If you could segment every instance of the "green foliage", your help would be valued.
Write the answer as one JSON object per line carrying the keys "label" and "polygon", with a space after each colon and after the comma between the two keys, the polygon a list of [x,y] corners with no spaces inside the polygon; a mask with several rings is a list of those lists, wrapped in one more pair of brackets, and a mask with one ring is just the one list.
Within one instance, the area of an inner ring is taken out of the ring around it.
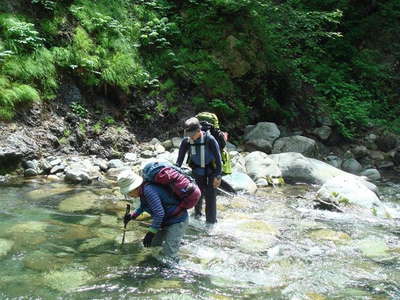
{"label": "green foliage", "polygon": [[45,9],[50,10],[54,10],[56,6],[56,2],[51,0],[32,0],[30,1],[34,4],[37,4],[42,5]]}
{"label": "green foliage", "polygon": [[108,125],[112,125],[116,124],[116,123],[115,119],[111,116],[106,116],[103,121],[104,123]]}
{"label": "green foliage", "polygon": [[0,22],[1,34],[4,38],[5,42],[5,47],[9,50],[19,53],[28,52],[35,50],[41,47],[43,43],[44,39],[39,36],[39,32],[35,29],[35,25],[27,22],[14,16],[3,14],[0,17]]}
{"label": "green foliage", "polygon": [[28,85],[14,83],[5,77],[0,77],[0,119],[10,120],[14,116],[15,112],[14,113],[15,106],[24,103],[36,102],[40,100],[39,92],[32,87]]}
{"label": "green foliage", "polygon": [[49,99],[54,98],[55,91],[58,86],[56,75],[57,76],[52,53],[45,48],[41,48],[29,55],[24,55],[12,56],[4,62],[2,69],[2,73],[7,76],[14,79],[15,81],[24,82],[41,90],[42,97],[45,99]]}
{"label": "green foliage", "polygon": [[81,104],[77,102],[72,102],[70,105],[70,107],[74,114],[75,114],[83,118],[85,118],[87,116],[88,112],[88,110]]}
{"label": "green foliage", "polygon": [[[177,114],[182,106],[181,96],[189,93],[195,110],[214,110],[228,127],[242,127],[244,123],[271,120],[281,123],[311,119],[307,116],[322,110],[327,111],[345,137],[353,137],[368,123],[374,123],[400,131],[398,96],[398,58],[400,54],[398,36],[398,22],[400,15],[400,2],[396,0],[378,1],[289,0],[285,1],[261,0],[187,0],[179,1],[157,0],[73,0],[29,0],[25,3],[34,7],[34,11],[23,10],[17,5],[12,13],[0,15],[0,115],[11,118],[18,103],[55,98],[59,78],[65,75],[80,81],[83,85],[103,88],[115,87],[129,95],[134,88],[139,93],[147,93],[157,99],[153,110],[142,117],[152,120],[166,114]],[[257,112],[250,114],[250,106]]]}

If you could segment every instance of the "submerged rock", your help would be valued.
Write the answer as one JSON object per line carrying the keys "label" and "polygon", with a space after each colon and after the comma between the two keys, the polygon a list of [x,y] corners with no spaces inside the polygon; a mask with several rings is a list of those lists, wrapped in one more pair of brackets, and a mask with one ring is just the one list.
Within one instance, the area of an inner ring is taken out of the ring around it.
{"label": "submerged rock", "polygon": [[14,244],[14,242],[10,240],[2,239],[0,239],[0,258],[7,255],[12,248]]}
{"label": "submerged rock", "polygon": [[347,241],[351,239],[349,235],[343,232],[334,231],[329,229],[319,229],[321,230],[316,230],[310,233],[309,235],[312,239],[319,240],[327,240],[337,242],[343,242]]}
{"label": "submerged rock", "polygon": [[24,258],[23,263],[25,267],[31,269],[39,271],[47,271],[59,269],[68,263],[72,262],[72,256],[57,257],[51,253],[39,250],[38,250],[31,253]]}
{"label": "submerged rock", "polygon": [[99,196],[94,193],[90,191],[84,191],[75,194],[70,197],[67,198],[60,203],[58,207],[60,211],[67,212],[81,212],[88,211],[94,209],[99,209],[101,206],[99,202],[98,201]]}
{"label": "submerged rock", "polygon": [[72,269],[64,269],[60,271],[51,271],[45,274],[43,279],[45,285],[56,290],[65,292],[72,291],[94,280],[94,276],[90,273],[84,270]]}
{"label": "submerged rock", "polygon": [[360,241],[357,246],[358,246],[364,256],[371,257],[379,257],[386,256],[390,255],[388,246],[387,246],[385,241],[377,238],[367,238],[365,239]]}

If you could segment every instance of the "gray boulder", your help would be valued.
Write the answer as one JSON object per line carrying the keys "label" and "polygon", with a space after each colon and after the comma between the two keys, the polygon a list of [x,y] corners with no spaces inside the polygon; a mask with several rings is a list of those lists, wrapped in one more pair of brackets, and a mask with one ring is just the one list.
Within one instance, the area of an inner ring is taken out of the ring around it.
{"label": "gray boulder", "polygon": [[282,172],[278,167],[275,161],[271,159],[268,155],[260,151],[256,151],[249,154],[245,157],[245,161],[247,173],[253,180],[257,182],[261,179],[265,179],[269,181],[274,177],[282,177]]}
{"label": "gray boulder", "polygon": [[235,190],[235,191],[239,191],[251,194],[255,194],[257,187],[256,183],[250,178],[247,174],[238,172],[233,172],[233,173],[229,175],[223,176],[223,179],[232,186]]}
{"label": "gray boulder", "polygon": [[297,152],[309,157],[318,157],[318,149],[316,141],[307,137],[296,135],[298,136],[293,136],[281,138],[275,141],[273,148],[272,153],[277,154],[275,153],[293,152]]}
{"label": "gray boulder", "polygon": [[326,163],[312,158],[308,158],[299,153],[289,152],[290,153],[273,154],[268,156],[275,161],[282,173],[282,175],[286,182],[301,182],[315,184],[323,184],[328,180],[336,176],[341,175],[349,174]]}
{"label": "gray boulder", "polygon": [[275,123],[267,122],[260,122],[249,130],[244,136],[245,141],[256,140],[264,140],[270,143],[271,145],[280,136],[280,132],[276,124]]}

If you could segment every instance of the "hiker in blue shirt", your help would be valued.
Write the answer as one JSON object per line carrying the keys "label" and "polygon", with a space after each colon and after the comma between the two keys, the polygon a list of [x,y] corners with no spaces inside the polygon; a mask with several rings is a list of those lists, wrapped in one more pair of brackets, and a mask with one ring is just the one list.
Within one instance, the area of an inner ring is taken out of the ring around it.
{"label": "hiker in blue shirt", "polygon": [[180,209],[179,215],[173,215],[177,208],[180,202],[177,197],[161,185],[153,183],[144,183],[142,177],[130,171],[121,174],[118,178],[118,183],[121,193],[133,197],[140,197],[140,206],[132,213],[125,214],[124,221],[126,223],[137,218],[141,213],[146,212],[150,214],[153,220],[143,240],[144,247],[162,246],[162,251],[161,253],[167,264],[177,262],[178,258],[177,253],[188,223],[188,214],[186,209]]}
{"label": "hiker in blue shirt", "polygon": [[[194,117],[185,121],[185,137],[182,141],[179,150],[178,158],[176,164],[180,167],[183,163],[184,158],[187,152],[189,156],[188,162],[192,170],[192,174],[201,190],[202,193],[205,197],[205,207],[206,223],[213,224],[217,222],[216,203],[216,188],[220,187],[221,181],[222,163],[220,150],[217,140],[208,132],[202,131],[200,123],[198,119]],[[200,217],[202,214],[202,196],[195,208],[195,217]]]}

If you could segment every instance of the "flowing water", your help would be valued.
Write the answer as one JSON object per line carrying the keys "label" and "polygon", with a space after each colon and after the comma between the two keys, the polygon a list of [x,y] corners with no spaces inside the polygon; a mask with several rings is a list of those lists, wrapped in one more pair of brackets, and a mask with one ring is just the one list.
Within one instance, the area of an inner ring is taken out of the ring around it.
{"label": "flowing water", "polygon": [[[123,232],[122,219],[126,203],[113,185],[74,186],[48,182],[40,178],[29,181],[16,180],[0,186],[0,299],[400,299],[400,221],[355,214],[347,214],[313,209],[312,203],[317,187],[300,185],[261,189],[256,196],[218,197],[219,224],[212,228],[206,228],[203,220],[192,220],[183,241],[180,264],[173,269],[159,267],[154,257],[158,249],[144,249],[141,243],[148,221],[130,222],[127,228],[125,244],[121,246]],[[380,188],[385,203],[400,211],[400,184],[394,180],[381,183]]]}

